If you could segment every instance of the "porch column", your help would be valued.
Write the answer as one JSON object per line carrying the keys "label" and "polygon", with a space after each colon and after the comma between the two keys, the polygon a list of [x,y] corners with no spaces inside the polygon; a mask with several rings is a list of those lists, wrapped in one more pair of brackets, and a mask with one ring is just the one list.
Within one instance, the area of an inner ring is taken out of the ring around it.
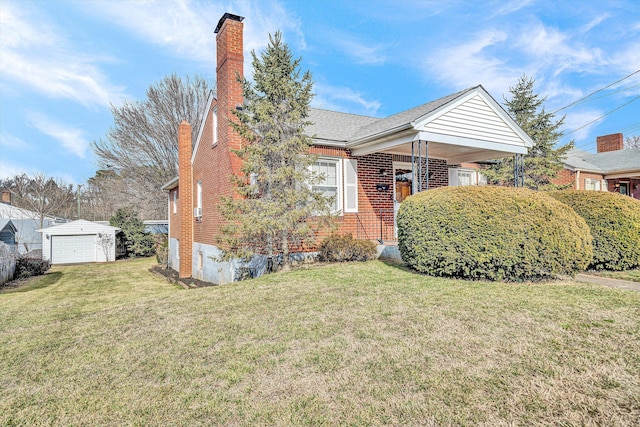
{"label": "porch column", "polygon": [[514,179],[515,187],[524,187],[524,158],[522,154],[514,154]]}
{"label": "porch column", "polygon": [[[411,148],[412,180],[412,193],[414,194],[429,188],[428,175],[428,141],[424,141],[420,140],[413,140]],[[424,143],[424,159],[423,161],[422,149],[423,141]]]}

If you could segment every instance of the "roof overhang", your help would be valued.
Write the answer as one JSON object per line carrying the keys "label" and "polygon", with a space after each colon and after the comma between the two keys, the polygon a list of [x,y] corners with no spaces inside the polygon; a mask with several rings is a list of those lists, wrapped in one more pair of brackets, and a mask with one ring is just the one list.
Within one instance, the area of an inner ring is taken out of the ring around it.
{"label": "roof overhang", "polygon": [[162,186],[161,189],[165,191],[169,191],[177,187],[179,182],[179,177],[176,177],[174,178]]}
{"label": "roof overhang", "polygon": [[533,141],[513,120],[506,112],[482,87],[479,86],[473,90],[407,123],[347,143],[346,147],[350,149],[354,155],[360,156],[378,152],[384,152],[411,156],[414,141],[427,141],[429,149],[428,157],[446,160],[449,164],[482,161],[527,153],[533,145]]}
{"label": "roof overhang", "polygon": [[383,140],[371,142],[352,149],[353,156],[361,156],[377,152],[383,152],[402,155],[411,155],[414,141],[428,141],[428,157],[446,160],[450,164],[458,164],[464,162],[475,162],[511,156],[515,154],[527,154],[527,147],[503,143],[449,135],[445,135],[412,129],[401,132],[393,137],[389,136]]}
{"label": "roof overhang", "polygon": [[640,179],[640,170],[636,169],[632,170],[624,171],[615,171],[615,173],[607,174],[604,175],[604,179],[620,179],[624,178],[635,179]]}

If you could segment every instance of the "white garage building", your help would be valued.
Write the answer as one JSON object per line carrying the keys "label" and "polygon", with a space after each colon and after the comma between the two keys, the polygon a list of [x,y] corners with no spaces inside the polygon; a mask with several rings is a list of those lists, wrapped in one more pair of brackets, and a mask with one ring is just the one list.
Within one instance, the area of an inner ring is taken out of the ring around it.
{"label": "white garage building", "polygon": [[42,234],[42,251],[43,259],[47,259],[53,264],[64,264],[114,261],[116,256],[116,234],[120,228],[84,220],[77,220],[71,222],[36,230]]}

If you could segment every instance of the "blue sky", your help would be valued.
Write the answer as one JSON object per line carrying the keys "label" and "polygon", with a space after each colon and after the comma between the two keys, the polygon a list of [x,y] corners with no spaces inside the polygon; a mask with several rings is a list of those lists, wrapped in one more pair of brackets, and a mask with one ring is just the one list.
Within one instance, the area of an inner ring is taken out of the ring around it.
{"label": "blue sky", "polygon": [[[245,16],[245,72],[250,71],[250,50],[262,51],[270,34],[280,29],[294,53],[302,58],[302,68],[311,70],[315,83],[315,107],[383,117],[481,83],[500,102],[522,74],[536,79],[536,91],[547,97],[546,108],[551,112],[640,70],[640,2],[636,0],[517,1],[376,1],[250,0],[240,1],[122,1],[0,0],[0,177],[39,172],[78,184],[93,176],[97,167],[89,142],[102,137],[113,123],[109,106],[143,98],[149,85],[174,72],[180,75],[197,74],[215,82],[215,25],[225,11]],[[627,136],[640,135],[640,72],[559,113],[566,114],[564,142],[574,138],[578,148],[594,151],[596,136],[620,132]]]}

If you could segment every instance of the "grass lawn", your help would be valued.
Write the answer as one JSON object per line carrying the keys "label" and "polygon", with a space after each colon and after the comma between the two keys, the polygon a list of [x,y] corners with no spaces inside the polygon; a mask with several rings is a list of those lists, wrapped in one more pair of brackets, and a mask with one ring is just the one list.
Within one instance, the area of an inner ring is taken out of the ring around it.
{"label": "grass lawn", "polygon": [[57,267],[25,288],[0,293],[0,425],[518,425],[637,425],[640,420],[640,293],[571,282],[536,284],[510,284],[456,281],[426,277],[380,262],[319,266],[218,287],[183,290],[148,272],[151,258],[98,265]]}
{"label": "grass lawn", "polygon": [[591,271],[588,273],[600,276],[623,280],[631,281],[640,282],[640,269],[633,269],[635,270],[617,271]]}

